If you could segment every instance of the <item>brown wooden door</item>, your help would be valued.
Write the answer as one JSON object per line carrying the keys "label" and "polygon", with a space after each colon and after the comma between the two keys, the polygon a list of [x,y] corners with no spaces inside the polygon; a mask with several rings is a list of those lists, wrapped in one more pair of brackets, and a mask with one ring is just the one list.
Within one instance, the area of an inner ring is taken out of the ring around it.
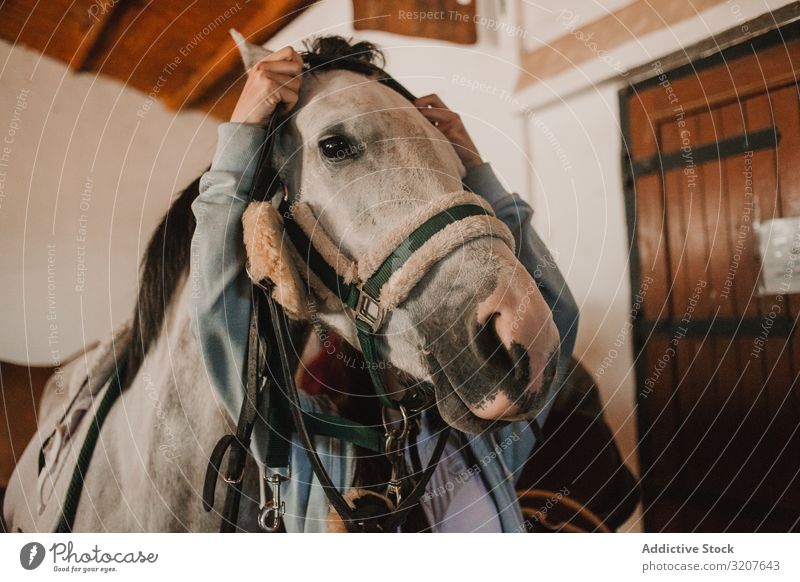
{"label": "brown wooden door", "polygon": [[795,328],[800,310],[800,295],[760,294],[757,226],[774,218],[800,216],[800,111],[797,80],[800,61],[797,25],[667,73],[652,65],[655,77],[622,92],[624,158],[631,251],[641,469],[647,531],[784,531],[800,529],[800,337]]}

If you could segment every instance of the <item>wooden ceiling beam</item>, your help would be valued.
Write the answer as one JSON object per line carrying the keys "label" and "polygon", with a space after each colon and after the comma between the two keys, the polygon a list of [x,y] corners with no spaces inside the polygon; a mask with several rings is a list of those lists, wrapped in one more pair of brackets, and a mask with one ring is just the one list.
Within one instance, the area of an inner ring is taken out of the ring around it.
{"label": "wooden ceiling beam", "polygon": [[[238,77],[243,72],[238,51],[232,38],[228,38],[212,56],[206,60],[205,65],[194,70],[184,83],[163,95],[162,101],[169,107],[176,109],[191,107],[200,101],[204,101],[207,93],[219,86],[220,82],[231,77]],[[273,1],[264,2],[256,15],[248,20],[246,25],[239,30],[251,43],[264,44],[291,21],[302,13],[304,9],[313,4],[315,0],[285,0],[279,2]]]}
{"label": "wooden ceiling beam", "polygon": [[92,7],[97,0],[51,0],[44,2],[33,0],[4,0],[0,6],[0,37],[15,45],[25,45],[50,57],[69,63],[86,36],[92,34],[92,29],[96,22],[92,14]]}
{"label": "wooden ceiling beam", "polygon": [[92,3],[87,10],[88,15],[94,22],[89,28],[74,52],[72,57],[68,63],[71,69],[77,72],[87,71],[86,67],[104,33],[108,30],[112,15],[125,0],[118,0],[107,4],[103,4],[96,2]]}
{"label": "wooden ceiling beam", "polygon": [[161,3],[149,0],[0,0],[0,37],[15,45],[24,45],[65,63],[75,72],[87,71],[109,76],[159,99],[172,109],[199,108],[221,118],[229,117],[243,84],[241,63],[235,45],[227,31],[229,27],[237,28],[253,42],[264,44],[315,0],[226,0],[225,4],[212,0],[203,0],[186,3]]}

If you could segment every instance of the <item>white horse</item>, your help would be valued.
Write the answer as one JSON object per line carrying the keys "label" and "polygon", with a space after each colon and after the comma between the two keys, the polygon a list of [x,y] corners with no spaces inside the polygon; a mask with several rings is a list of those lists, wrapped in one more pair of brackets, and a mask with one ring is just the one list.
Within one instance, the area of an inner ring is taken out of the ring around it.
{"label": "white horse", "polygon": [[[197,181],[177,199],[154,236],[143,262],[142,286],[135,318],[103,343],[65,366],[66,390],[56,390],[55,380],[49,382],[40,406],[38,430],[19,461],[6,492],[4,515],[10,531],[51,531],[59,521],[67,489],[94,410],[122,356],[128,361],[123,394],[108,414],[82,486],[73,531],[216,531],[220,515],[202,510],[200,499],[208,458],[217,439],[235,427],[209,380],[190,322],[192,286],[187,276],[190,239],[195,225],[188,207],[199,193]],[[551,312],[534,281],[501,237],[475,237],[437,259],[386,323],[384,357],[401,376],[434,381],[439,413],[454,429],[477,434],[494,422],[530,419],[542,410],[551,388],[559,337]],[[280,130],[274,161],[291,198],[301,199],[315,215],[319,227],[311,239],[327,236],[344,256],[367,258],[376,242],[415,213],[454,192],[461,192],[464,169],[448,140],[400,94],[366,74],[332,67],[306,76],[297,108]],[[327,297],[317,297],[318,320],[357,347],[353,319]],[[358,149],[358,155],[337,166],[329,163],[318,152],[320,138],[336,134]],[[248,469],[239,527],[255,531],[259,489],[256,471]],[[318,491],[310,496],[308,511],[328,512],[325,497]],[[244,57],[251,62],[266,53],[261,47],[247,46]],[[348,448],[329,440],[326,445],[331,453],[353,454]],[[215,507],[222,507],[223,487],[217,487]],[[365,58],[360,44],[355,58]]]}

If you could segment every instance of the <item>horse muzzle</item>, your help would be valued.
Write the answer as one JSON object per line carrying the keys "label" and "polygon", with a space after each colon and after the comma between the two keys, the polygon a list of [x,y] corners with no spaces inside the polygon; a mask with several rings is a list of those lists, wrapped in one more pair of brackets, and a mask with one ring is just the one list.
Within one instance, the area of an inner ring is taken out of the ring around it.
{"label": "horse muzzle", "polygon": [[[496,391],[490,390],[486,397],[477,404],[468,405],[473,414],[485,420],[512,420],[524,415],[541,394],[547,393],[556,375],[559,352],[559,334],[552,317],[551,311],[544,301],[536,283],[518,262],[508,275],[499,277],[500,284],[477,308],[476,325],[470,329],[470,348],[480,362],[498,377],[500,389]],[[513,379],[516,388],[510,390],[502,388],[507,379]]]}
{"label": "horse muzzle", "polygon": [[[484,289],[483,298],[472,303],[472,307],[463,311],[458,321],[450,322],[448,333],[439,336],[431,345],[427,365],[433,372],[440,412],[448,423],[465,432],[478,432],[499,421],[509,422],[533,418],[543,409],[556,379],[559,359],[559,333],[549,309],[532,277],[509,251],[504,256],[500,245],[493,245],[494,259],[501,265],[491,279],[491,290]],[[435,318],[435,325],[441,325],[440,318]]]}

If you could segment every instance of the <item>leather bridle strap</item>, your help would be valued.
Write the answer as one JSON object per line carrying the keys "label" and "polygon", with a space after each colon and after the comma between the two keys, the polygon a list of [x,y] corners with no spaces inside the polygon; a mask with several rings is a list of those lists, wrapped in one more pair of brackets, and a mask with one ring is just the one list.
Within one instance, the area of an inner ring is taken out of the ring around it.
{"label": "leather bridle strap", "polygon": [[[222,533],[235,531],[242,492],[242,478],[254,426],[261,410],[267,410],[266,426],[267,432],[265,465],[272,469],[289,467],[291,432],[298,431],[290,410],[300,410],[305,429],[309,434],[336,438],[380,454],[384,452],[384,437],[379,431],[338,416],[304,411],[277,387],[286,385],[292,374],[287,374],[280,359],[285,355],[285,349],[266,350],[266,345],[284,346],[285,337],[272,336],[265,346],[260,336],[258,327],[264,293],[254,286],[248,343],[246,388],[235,433],[221,437],[209,458],[203,489],[203,507],[207,512],[213,508],[216,486],[225,454],[230,450],[224,481],[228,484],[220,529]],[[268,362],[266,367],[270,374],[264,374],[263,365],[265,357]]]}
{"label": "leather bridle strap", "polygon": [[[325,468],[315,448],[299,399],[298,390],[292,373],[288,355],[284,349],[279,349],[281,367],[294,424],[313,470],[332,506],[339,515],[349,532],[365,532],[365,523],[359,520],[354,511],[333,482]],[[379,531],[391,531],[401,525],[408,513],[419,500],[431,478],[444,450],[451,429],[447,426],[441,432],[426,470],[409,495],[391,514],[386,523],[379,527]],[[284,311],[267,288],[264,294],[270,310],[270,319],[278,346],[285,346],[289,336],[288,322]]]}
{"label": "leather bridle strap", "polygon": [[259,303],[254,294],[253,298],[249,330],[247,362],[247,374],[245,392],[235,433],[223,436],[217,443],[209,459],[203,490],[203,508],[209,512],[213,507],[217,477],[219,475],[224,455],[229,449],[228,466],[224,479],[229,486],[226,493],[220,528],[221,534],[235,531],[238,518],[245,464],[257,415],[260,400],[269,393],[259,381],[259,366],[262,355],[261,344],[258,333]]}

